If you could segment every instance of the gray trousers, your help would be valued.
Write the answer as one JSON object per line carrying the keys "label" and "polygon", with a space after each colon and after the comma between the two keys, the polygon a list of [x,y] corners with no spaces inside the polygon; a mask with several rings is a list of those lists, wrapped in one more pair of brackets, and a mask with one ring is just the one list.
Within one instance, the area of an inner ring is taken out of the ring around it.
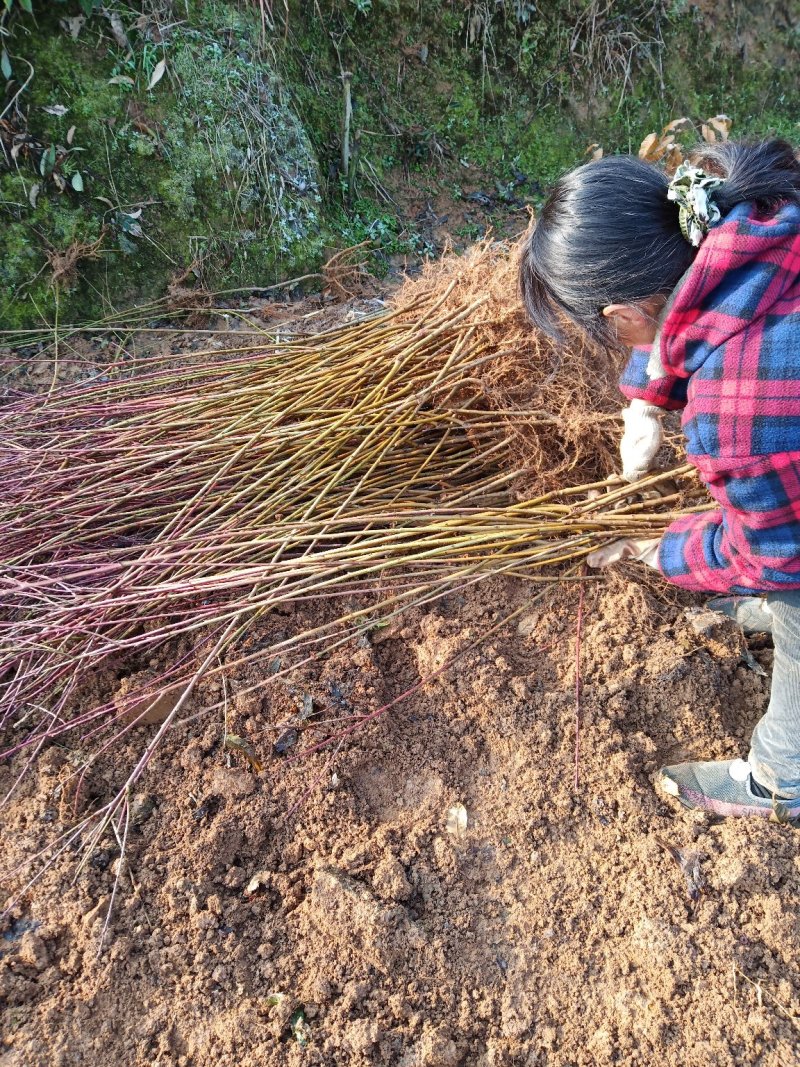
{"label": "gray trousers", "polygon": [[800,589],[768,594],[765,598],[769,613],[761,612],[765,629],[772,634],[774,645],[774,661],[770,700],[767,711],[756,726],[753,732],[748,760],[755,780],[770,791],[788,798],[800,797]]}

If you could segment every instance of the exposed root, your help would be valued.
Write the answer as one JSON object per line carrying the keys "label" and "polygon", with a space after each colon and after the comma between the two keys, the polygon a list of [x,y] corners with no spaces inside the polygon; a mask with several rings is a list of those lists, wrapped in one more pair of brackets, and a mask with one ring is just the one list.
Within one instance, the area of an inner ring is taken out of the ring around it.
{"label": "exposed root", "polygon": [[[167,293],[167,314],[189,311],[184,320],[186,328],[198,328],[206,319],[206,309],[213,307],[215,300],[214,294],[202,284],[203,259],[199,258],[194,260],[183,270],[174,273],[168,284]],[[198,281],[197,285],[188,284],[192,278]]]}
{"label": "exposed root", "polygon": [[356,298],[377,295],[377,283],[375,278],[367,269],[365,259],[368,249],[374,244],[369,239],[358,244],[341,250],[330,257],[321,269],[325,284],[325,292],[338,302]]}
{"label": "exposed root", "polygon": [[60,251],[53,249],[46,252],[47,262],[52,272],[51,277],[51,283],[52,287],[69,288],[77,281],[77,267],[80,262],[87,260],[95,260],[100,258],[100,251],[108,229],[104,227],[96,240],[92,242],[85,242],[75,241],[64,250]]}
{"label": "exposed root", "polygon": [[519,294],[518,275],[523,239],[513,243],[484,240],[463,256],[449,254],[425,267],[420,278],[406,282],[392,303],[410,313],[424,295],[440,301],[443,311],[465,307],[483,295],[487,300],[472,316],[474,343],[490,357],[472,375],[470,404],[500,416],[512,455],[525,470],[516,487],[519,497],[605,478],[617,469],[621,400],[618,389],[621,357],[590,345],[576,333],[560,346],[532,327],[526,317]]}

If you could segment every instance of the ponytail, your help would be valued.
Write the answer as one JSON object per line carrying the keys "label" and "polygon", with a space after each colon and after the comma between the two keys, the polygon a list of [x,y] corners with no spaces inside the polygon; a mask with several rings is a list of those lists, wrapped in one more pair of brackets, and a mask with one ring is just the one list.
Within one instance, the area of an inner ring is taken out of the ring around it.
{"label": "ponytail", "polygon": [[[525,306],[532,323],[550,337],[565,340],[564,322],[576,324],[595,342],[610,348],[618,344],[614,331],[601,312],[608,304],[635,304],[652,297],[669,295],[692,262],[697,251],[681,234],[678,207],[667,199],[668,180],[662,169],[633,156],[606,157],[579,167],[563,176],[549,197],[522,253],[519,281]],[[778,139],[756,143],[726,142],[701,147],[692,157],[692,162],[725,181],[712,195],[723,217],[738,204],[752,201],[762,210],[770,210],[787,201],[800,202],[800,166],[789,144]]]}
{"label": "ponytail", "polygon": [[723,217],[740,203],[754,202],[761,211],[768,211],[787,201],[800,202],[800,165],[791,147],[786,141],[775,139],[758,142],[725,142],[704,146],[692,155],[692,162],[710,174],[723,178],[725,183],[713,194]]}

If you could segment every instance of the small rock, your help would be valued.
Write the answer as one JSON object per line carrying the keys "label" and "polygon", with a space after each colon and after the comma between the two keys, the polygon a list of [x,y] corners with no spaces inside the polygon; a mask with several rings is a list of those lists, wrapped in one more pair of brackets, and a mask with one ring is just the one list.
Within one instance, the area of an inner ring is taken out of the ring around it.
{"label": "small rock", "polygon": [[218,919],[208,911],[198,912],[198,913],[192,917],[191,922],[192,927],[197,930],[209,930],[216,929],[219,925]]}
{"label": "small rock", "polygon": [[412,895],[412,889],[406,877],[404,869],[397,858],[389,854],[382,859],[378,864],[373,875],[372,883],[376,894],[385,900],[405,901]]}
{"label": "small rock", "polygon": [[322,867],[315,872],[313,884],[302,905],[309,922],[322,933],[330,944],[330,951],[347,953],[348,958],[358,960],[386,975],[398,966],[400,960],[420,950],[425,942],[423,930],[410,921],[407,911],[402,905],[382,902],[361,882],[348,876],[342,869]]}
{"label": "small rock", "polygon": [[539,1033],[540,1042],[543,1047],[551,1050],[556,1048],[558,1041],[558,1031],[555,1026],[549,1025],[543,1027]]}
{"label": "small rock", "polygon": [[67,757],[61,749],[54,747],[47,750],[39,756],[36,766],[39,774],[43,777],[57,775],[61,769],[67,762]]}
{"label": "small rock", "polygon": [[261,708],[262,696],[261,692],[248,692],[237,694],[234,698],[233,702],[237,712],[238,716],[244,717],[258,714]]}
{"label": "small rock", "polygon": [[684,610],[684,616],[694,634],[711,654],[720,659],[731,658],[739,659],[745,644],[741,629],[737,623],[720,613],[704,607],[689,607]]}
{"label": "small rock", "polygon": [[283,755],[291,749],[297,742],[299,735],[298,729],[291,727],[281,733],[273,745],[274,752],[278,755]]}
{"label": "small rock", "polygon": [[343,1042],[349,1050],[359,1056],[367,1056],[371,1048],[379,1042],[381,1035],[381,1030],[377,1022],[373,1019],[357,1019],[349,1023],[343,1036]]}
{"label": "small rock", "polygon": [[224,878],[224,886],[235,889],[240,888],[247,882],[247,875],[244,869],[238,866],[233,866],[227,872]]}
{"label": "small rock", "polygon": [[255,788],[255,779],[250,773],[244,770],[233,768],[218,768],[214,770],[212,781],[212,788],[214,792],[228,800],[236,800],[252,794]]}
{"label": "small rock", "polygon": [[227,979],[227,971],[225,967],[219,964],[212,972],[211,977],[214,982],[219,985],[224,985]]}
{"label": "small rock", "polygon": [[540,620],[540,616],[539,612],[532,612],[521,617],[517,625],[517,631],[519,635],[525,637],[531,635],[537,627]]}
{"label": "small rock", "polygon": [[38,972],[43,971],[49,964],[49,955],[47,947],[42,937],[32,931],[27,931],[21,939],[18,952],[19,960],[24,966],[33,968]]}
{"label": "small rock", "polygon": [[202,764],[203,754],[203,749],[202,744],[198,741],[193,741],[181,753],[179,760],[182,769],[187,770],[199,769]]}
{"label": "small rock", "polygon": [[271,884],[272,878],[271,872],[265,871],[258,871],[251,878],[244,890],[244,896],[251,896],[259,890],[264,888],[268,888]]}
{"label": "small rock", "polygon": [[111,899],[110,895],[105,895],[95,902],[89,902],[87,908],[82,917],[82,921],[86,926],[90,926],[101,914],[105,914],[110,904]]}
{"label": "small rock", "polygon": [[693,606],[684,609],[684,615],[693,631],[699,636],[710,636],[719,628],[723,627],[727,622],[726,617],[710,609],[699,606]]}
{"label": "small rock", "polygon": [[449,1030],[442,1026],[425,1032],[418,1043],[418,1060],[420,1067],[457,1067],[461,1059],[454,1041],[451,1039]]}
{"label": "small rock", "polygon": [[467,811],[463,804],[457,804],[448,809],[446,816],[446,831],[460,841],[465,837],[468,825],[468,816]]}
{"label": "small rock", "polygon": [[510,683],[510,687],[515,696],[520,699],[525,699],[529,694],[528,685],[526,679],[521,677],[513,677]]}
{"label": "small rock", "polygon": [[325,1003],[331,998],[333,991],[330,982],[321,975],[317,975],[311,984],[311,992],[315,1000],[321,1003]]}
{"label": "small rock", "polygon": [[133,797],[130,808],[130,824],[134,827],[139,827],[151,817],[156,805],[156,798],[147,794],[139,794]]}

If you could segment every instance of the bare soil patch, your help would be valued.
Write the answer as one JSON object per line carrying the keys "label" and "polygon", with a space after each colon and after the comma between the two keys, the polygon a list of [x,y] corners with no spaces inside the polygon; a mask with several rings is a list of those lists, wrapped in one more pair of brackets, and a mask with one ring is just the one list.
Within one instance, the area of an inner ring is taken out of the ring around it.
{"label": "bare soil patch", "polygon": [[[243,692],[254,678],[231,669],[227,729],[250,741],[265,765],[260,773],[222,745],[224,722],[201,714],[217,695],[198,689],[193,721],[172,731],[143,779],[103,952],[98,954],[120,850],[111,835],[76,879],[76,856],[65,854],[17,904],[0,933],[3,1067],[112,1063],[252,1067],[263,1064],[421,1067],[642,1064],[783,1066],[796,1061],[800,1038],[800,864],[794,830],[773,824],[715,821],[668,807],[652,792],[651,775],[664,760],[741,755],[768,697],[769,680],[743,665],[739,633],[725,628],[699,637],[686,614],[690,596],[659,602],[627,576],[586,586],[579,789],[573,789],[577,585],[564,585],[340,748],[288,762],[314,735],[305,731],[279,756],[276,725],[303,705],[328,718],[376,709],[429,674],[536,590],[522,581],[493,579],[366,636],[255,696]],[[7,872],[44,845],[71,816],[63,786],[77,753],[55,746],[43,755],[4,817],[3,865]],[[84,803],[103,803],[153,727],[145,727],[94,766]],[[304,628],[323,609],[301,606],[266,621],[254,641]],[[702,889],[693,894],[666,844],[699,861]],[[466,830],[448,832],[448,810],[466,808]],[[751,640],[756,660],[769,670],[772,651]],[[20,767],[0,770],[4,791]]]}

